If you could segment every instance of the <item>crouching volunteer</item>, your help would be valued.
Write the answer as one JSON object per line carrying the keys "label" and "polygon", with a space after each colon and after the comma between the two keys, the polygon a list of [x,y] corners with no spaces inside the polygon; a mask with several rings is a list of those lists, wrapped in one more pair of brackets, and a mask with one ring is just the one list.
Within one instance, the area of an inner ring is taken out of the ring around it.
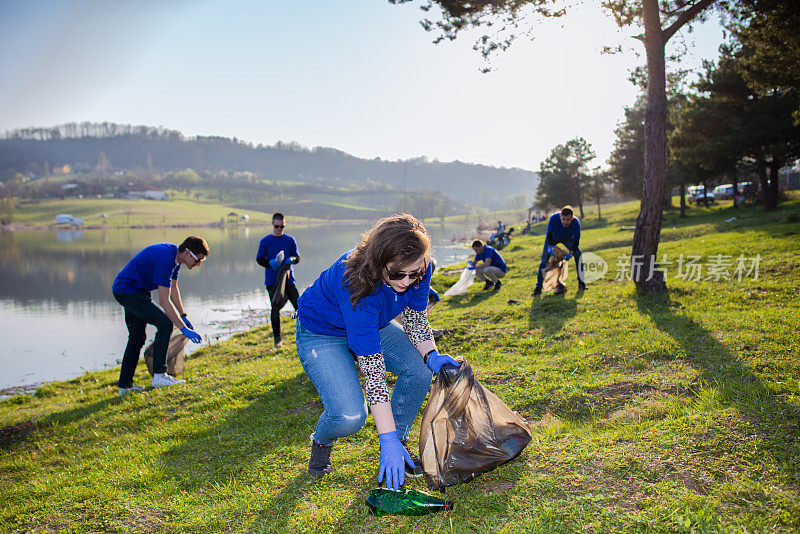
{"label": "crouching volunteer", "polygon": [[472,244],[472,248],[475,252],[475,256],[472,262],[476,270],[476,277],[480,280],[486,281],[483,290],[499,290],[503,284],[499,280],[506,275],[508,269],[504,260],[497,250],[479,240],[475,240]]}
{"label": "crouching volunteer", "polygon": [[[190,269],[200,265],[209,254],[209,248],[205,240],[199,237],[191,236],[184,240],[180,246],[170,243],[160,243],[148,246],[133,257],[118,274],[112,285],[113,296],[124,308],[125,321],[128,331],[128,342],[123,356],[118,384],[120,396],[145,388],[133,384],[133,378],[142,348],[146,340],[145,328],[148,323],[157,327],[153,349],[153,387],[169,386],[184,382],[166,374],[166,355],[174,324],[191,342],[200,343],[202,338],[194,329],[185,312],[177,284],[180,267],[184,264]],[[160,309],[152,302],[150,292],[158,288]]]}
{"label": "crouching volunteer", "polygon": [[562,208],[560,212],[552,215],[549,219],[540,263],[537,272],[537,282],[532,296],[537,296],[542,293],[544,276],[544,270],[553,251],[553,247],[559,243],[564,244],[569,251],[565,258],[568,262],[573,255],[575,260],[579,291],[586,291],[586,286],[583,275],[582,253],[579,247],[581,228],[579,219],[575,217],[571,206],[567,205]]}
{"label": "crouching volunteer", "polygon": [[[422,473],[421,461],[405,447],[409,431],[426,397],[434,373],[446,362],[459,365],[456,360],[437,351],[426,313],[432,269],[430,263],[431,246],[425,227],[411,215],[403,214],[381,219],[364,235],[356,248],[343,255],[302,294],[299,300],[296,346],[301,364],[320,396],[324,410],[311,437],[311,456],[308,469],[312,477],[319,478],[331,472],[330,455],[336,439],[356,433],[366,422],[368,405],[376,424],[380,445],[379,482],[385,477],[387,487],[396,489],[403,484],[406,473],[415,477]],[[398,376],[390,397],[386,381],[386,370]],[[366,402],[357,371],[357,365],[365,377]],[[391,320],[402,311],[403,327]]]}

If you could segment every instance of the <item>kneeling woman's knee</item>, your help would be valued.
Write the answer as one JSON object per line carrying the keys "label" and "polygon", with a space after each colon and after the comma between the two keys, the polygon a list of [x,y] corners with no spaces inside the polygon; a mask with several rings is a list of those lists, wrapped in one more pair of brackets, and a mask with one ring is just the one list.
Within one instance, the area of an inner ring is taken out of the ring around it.
{"label": "kneeling woman's knee", "polygon": [[341,437],[348,436],[356,433],[363,427],[366,422],[367,416],[367,407],[363,406],[353,407],[334,414],[328,414],[328,422],[336,429],[336,433]]}

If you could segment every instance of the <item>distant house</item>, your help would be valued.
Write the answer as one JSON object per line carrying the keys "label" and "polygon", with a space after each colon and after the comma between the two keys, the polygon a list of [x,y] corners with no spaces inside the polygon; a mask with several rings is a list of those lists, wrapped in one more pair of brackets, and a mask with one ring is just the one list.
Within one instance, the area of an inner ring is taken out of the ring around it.
{"label": "distant house", "polygon": [[119,194],[120,198],[135,200],[141,199],[164,200],[168,200],[168,194],[161,189],[154,186],[138,183],[129,182],[128,184],[120,189]]}

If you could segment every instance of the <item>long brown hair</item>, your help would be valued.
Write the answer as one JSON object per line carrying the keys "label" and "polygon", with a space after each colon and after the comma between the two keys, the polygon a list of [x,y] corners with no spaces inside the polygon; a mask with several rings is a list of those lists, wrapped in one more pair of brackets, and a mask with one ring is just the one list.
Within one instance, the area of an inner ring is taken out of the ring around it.
{"label": "long brown hair", "polygon": [[375,292],[383,278],[383,269],[390,263],[394,262],[405,266],[417,260],[422,256],[429,258],[431,249],[430,240],[427,230],[421,222],[411,215],[403,213],[381,219],[367,232],[362,235],[361,243],[347,256],[344,277],[345,285],[350,292],[350,301],[353,308],[365,297]]}

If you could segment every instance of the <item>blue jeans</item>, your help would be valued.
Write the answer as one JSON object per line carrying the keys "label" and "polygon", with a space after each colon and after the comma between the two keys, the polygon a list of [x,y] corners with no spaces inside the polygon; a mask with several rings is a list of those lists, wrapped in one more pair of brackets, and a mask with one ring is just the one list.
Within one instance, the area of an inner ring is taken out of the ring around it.
{"label": "blue jeans", "polygon": [[[563,243],[573,256],[575,260],[577,277],[580,283],[584,283],[583,274],[583,270],[581,266],[581,250],[576,246],[574,246],[572,241]],[[540,264],[537,273],[537,281],[536,288],[542,289],[543,284],[543,270],[547,265],[550,255],[547,251],[548,246],[546,240],[545,242]]]}
{"label": "blue jeans", "polygon": [[[354,355],[349,349],[346,338],[312,333],[301,325],[298,319],[296,326],[296,343],[299,359],[305,371],[321,398],[324,410],[318,421],[313,437],[316,442],[325,445],[333,444],[337,439],[358,432],[366,422],[368,406],[361,385]],[[393,322],[379,330],[383,356],[387,370],[397,376],[391,397],[391,407],[400,441],[405,441],[430,388],[432,375],[419,353],[411,343],[401,326]]]}

